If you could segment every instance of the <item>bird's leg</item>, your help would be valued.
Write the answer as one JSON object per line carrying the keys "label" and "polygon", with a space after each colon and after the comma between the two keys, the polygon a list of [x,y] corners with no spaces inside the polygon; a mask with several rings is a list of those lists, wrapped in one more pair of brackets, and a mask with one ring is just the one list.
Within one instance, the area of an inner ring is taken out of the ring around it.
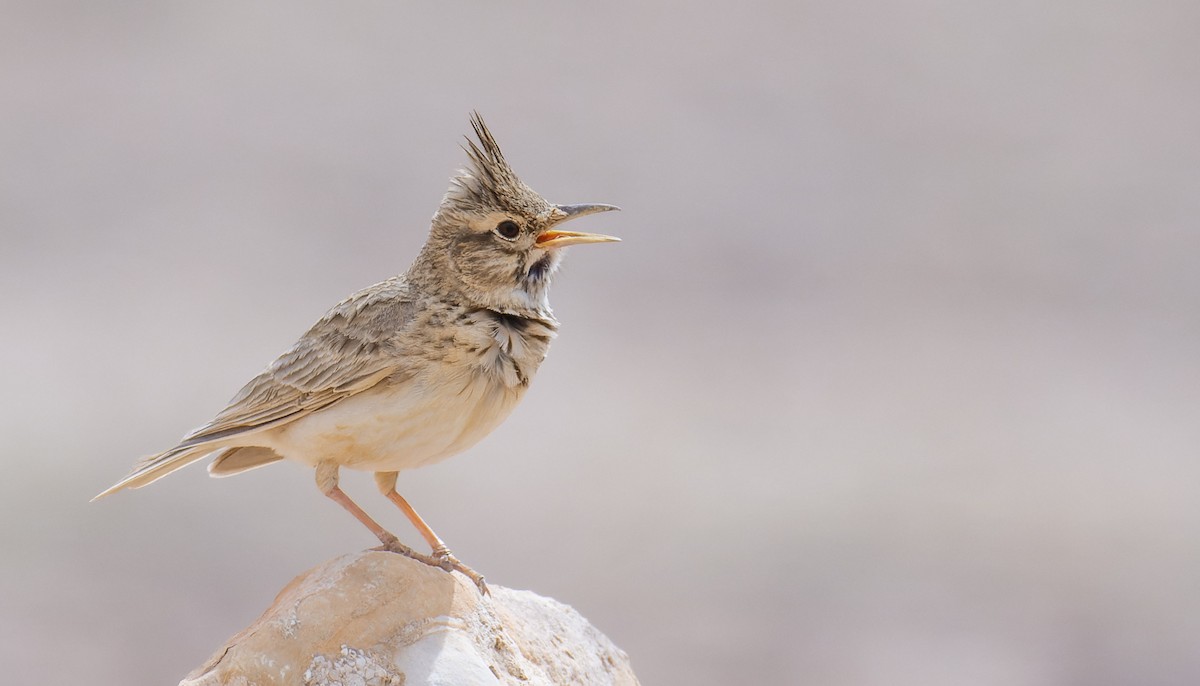
{"label": "bird's leg", "polygon": [[396,537],[381,526],[345,494],[338,485],[339,469],[337,464],[330,462],[324,462],[319,464],[316,470],[316,483],[321,492],[336,502],[349,512],[379,538],[382,544],[382,548],[388,551],[398,553],[432,566],[441,566],[441,561],[417,552],[401,543]]}
{"label": "bird's leg", "polygon": [[485,595],[489,593],[484,577],[454,557],[446,545],[407,501],[395,489],[398,472],[376,472],[375,477],[378,488],[388,499],[398,506],[430,546],[433,558],[439,561],[437,565],[448,571],[457,570],[472,580]]}
{"label": "bird's leg", "polygon": [[430,546],[435,557],[449,556],[449,550],[445,544],[402,496],[395,489],[397,477],[397,472],[376,472],[375,479],[380,491],[401,509],[410,521]]}

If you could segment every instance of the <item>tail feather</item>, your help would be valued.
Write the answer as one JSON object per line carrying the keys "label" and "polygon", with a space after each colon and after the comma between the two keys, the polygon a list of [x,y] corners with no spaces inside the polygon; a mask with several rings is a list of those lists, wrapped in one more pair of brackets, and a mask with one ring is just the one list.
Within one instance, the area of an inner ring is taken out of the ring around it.
{"label": "tail feather", "polygon": [[127,476],[93,498],[93,502],[127,488],[139,488],[149,484],[214,452],[212,444],[187,447],[177,447],[162,453],[141,459]]}
{"label": "tail feather", "polygon": [[270,464],[283,459],[283,457],[269,448],[252,446],[250,447],[237,447],[229,448],[219,451],[214,460],[208,467],[209,474],[214,477],[227,477]]}

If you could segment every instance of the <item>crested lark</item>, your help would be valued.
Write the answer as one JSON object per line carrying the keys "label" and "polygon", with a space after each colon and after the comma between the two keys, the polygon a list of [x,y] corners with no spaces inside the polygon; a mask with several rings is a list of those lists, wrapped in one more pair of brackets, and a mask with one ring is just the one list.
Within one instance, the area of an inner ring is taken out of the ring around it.
{"label": "crested lark", "polygon": [[[470,119],[478,142],[467,140],[468,167],[456,177],[433,218],[428,240],[407,272],[353,294],[333,308],[263,372],[249,382],[213,420],[189,433],[174,448],[138,461],[130,474],[96,497],[100,498],[126,488],[139,488],[211,454],[210,475],[224,477],[289,458],[315,468],[318,488],[372,530],[385,548],[442,568],[462,572],[486,592],[483,577],[459,561],[395,488],[398,471],[437,462],[471,447],[503,421],[521,399],[558,329],[547,299],[548,285],[566,246],[619,240],[608,236],[560,230],[559,225],[570,219],[618,208],[604,204],[552,205],[517,178],[479,115]],[[433,550],[425,556],[405,546],[354,503],[337,485],[340,467],[373,471],[378,488],[402,510]]]}

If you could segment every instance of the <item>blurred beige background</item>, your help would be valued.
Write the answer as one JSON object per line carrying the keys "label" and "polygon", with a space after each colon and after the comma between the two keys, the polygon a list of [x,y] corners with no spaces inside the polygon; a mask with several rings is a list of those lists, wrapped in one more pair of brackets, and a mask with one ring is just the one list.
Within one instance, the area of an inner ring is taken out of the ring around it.
{"label": "blurred beige background", "polygon": [[[1200,6],[1193,2],[912,2],[522,4],[5,2],[0,29],[0,376],[0,455],[0,659],[9,683],[172,684],[261,611],[292,576],[336,554],[373,545],[369,533],[317,493],[309,472],[288,464],[217,482],[196,465],[149,488],[88,505],[140,455],[162,449],[206,418],[341,296],[407,268],[461,154],[469,110],[482,111],[523,179],[556,202],[615,202],[626,211],[587,220],[587,229],[623,235],[624,244],[573,251],[552,295],[563,331],[525,403],[501,429],[466,455],[402,477],[402,490],[460,555],[498,584],[532,589],[573,604],[628,652],[645,684],[1007,685],[1200,683],[1200,39]],[[420,540],[363,476],[351,475],[346,488],[410,542]]]}

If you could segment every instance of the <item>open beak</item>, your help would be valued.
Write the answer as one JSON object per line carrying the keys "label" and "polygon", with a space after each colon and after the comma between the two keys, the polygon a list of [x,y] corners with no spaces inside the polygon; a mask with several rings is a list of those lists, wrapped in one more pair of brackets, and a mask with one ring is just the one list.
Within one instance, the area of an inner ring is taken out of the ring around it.
{"label": "open beak", "polygon": [[[587,243],[618,242],[619,238],[606,235],[548,229],[537,236],[535,242],[536,247],[544,249],[551,249]],[[579,204],[577,205],[559,205],[555,206],[556,225],[571,219],[607,211],[620,210],[616,206],[604,204]]]}

